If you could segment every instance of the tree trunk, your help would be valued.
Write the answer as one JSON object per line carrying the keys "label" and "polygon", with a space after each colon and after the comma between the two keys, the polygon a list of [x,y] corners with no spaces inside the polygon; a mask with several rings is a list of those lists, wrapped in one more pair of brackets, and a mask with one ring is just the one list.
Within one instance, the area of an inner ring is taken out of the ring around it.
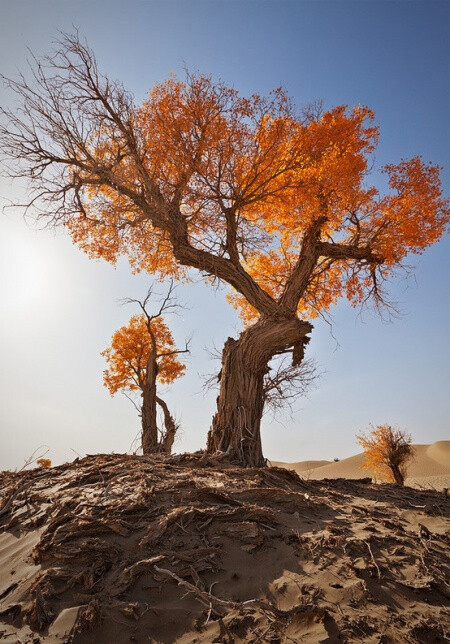
{"label": "tree trunk", "polygon": [[207,452],[212,453],[217,451],[226,452],[231,460],[236,461],[245,466],[261,467],[265,465],[261,444],[260,425],[264,407],[264,397],[263,384],[269,361],[278,351],[293,347],[293,358],[297,364],[302,360],[304,348],[309,339],[306,335],[312,330],[312,325],[295,317],[283,318],[266,317],[261,319],[251,327],[243,332],[237,340],[229,338],[225,344],[222,356],[222,368],[220,378],[220,390],[217,402],[217,408],[208,437]]}
{"label": "tree trunk", "polygon": [[158,438],[157,419],[156,396],[156,380],[158,369],[156,361],[153,357],[154,354],[151,352],[147,363],[146,378],[142,393],[143,397],[142,408],[142,447],[144,455],[154,453],[158,451]]}
{"label": "tree trunk", "polygon": [[265,371],[264,364],[252,369],[246,362],[245,357],[246,339],[242,334],[239,340],[228,339],[223,350],[219,397],[217,401],[217,412],[213,419],[212,426],[208,437],[207,452],[221,451],[227,452],[232,460],[236,460],[240,463],[259,467],[264,465],[259,428],[264,406],[263,381]]}
{"label": "tree trunk", "polygon": [[157,403],[159,404],[163,411],[164,416],[164,420],[165,432],[160,441],[158,451],[163,452],[161,453],[171,454],[172,449],[175,438],[176,432],[178,428],[169,410],[167,405],[164,400],[157,396],[156,399]]}
{"label": "tree trunk", "polygon": [[395,483],[402,486],[404,485],[404,476],[398,464],[396,463],[391,463],[389,466],[393,475]]}

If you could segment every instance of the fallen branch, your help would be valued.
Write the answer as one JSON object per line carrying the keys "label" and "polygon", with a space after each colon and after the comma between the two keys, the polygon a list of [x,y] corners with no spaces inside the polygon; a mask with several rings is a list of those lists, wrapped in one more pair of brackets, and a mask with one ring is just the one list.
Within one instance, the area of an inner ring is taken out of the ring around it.
{"label": "fallen branch", "polygon": [[236,602],[219,598],[211,593],[212,585],[209,592],[202,591],[196,586],[184,580],[171,571],[154,565],[154,569],[159,573],[167,575],[176,581],[179,586],[185,587],[188,591],[193,593],[200,602],[209,610],[221,616],[221,613],[213,607],[213,603],[233,610],[237,610],[256,607],[271,613],[278,617],[286,617],[290,615],[292,611],[283,611],[268,603],[257,599],[252,599],[241,602]]}

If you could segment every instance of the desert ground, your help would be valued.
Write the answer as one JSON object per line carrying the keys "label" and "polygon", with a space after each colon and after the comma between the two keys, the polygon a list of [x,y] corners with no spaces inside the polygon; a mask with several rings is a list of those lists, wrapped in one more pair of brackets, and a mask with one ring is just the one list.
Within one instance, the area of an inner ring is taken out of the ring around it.
{"label": "desert ground", "polygon": [[102,643],[143,642],[165,643],[358,642],[373,643],[444,642],[449,640],[450,571],[449,498],[439,488],[450,474],[448,442],[416,446],[416,460],[410,472],[415,488],[373,482],[361,465],[360,455],[332,463],[318,461],[247,470],[200,453],[175,456],[94,455],[52,468],[0,473],[0,640],[13,643]]}

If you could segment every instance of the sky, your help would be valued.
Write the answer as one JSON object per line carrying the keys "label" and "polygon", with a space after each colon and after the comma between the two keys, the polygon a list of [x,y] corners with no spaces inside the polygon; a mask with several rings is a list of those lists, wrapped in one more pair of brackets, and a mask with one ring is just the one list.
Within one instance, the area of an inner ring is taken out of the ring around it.
{"label": "sky", "polygon": [[[418,154],[444,167],[442,176],[445,193],[450,194],[449,124],[450,102],[450,3],[445,0],[404,1],[200,0],[93,1],[0,0],[0,73],[9,77],[24,69],[30,51],[38,55],[49,53],[59,32],[78,28],[96,54],[100,68],[112,78],[120,79],[140,102],[151,87],[173,73],[182,77],[185,68],[220,78],[243,94],[266,93],[282,84],[299,107],[320,98],[325,106],[365,104],[374,110],[382,132],[375,159],[376,167]],[[20,210],[7,208],[0,215],[0,469],[19,469],[36,448],[56,464],[74,459],[77,455],[128,451],[139,430],[139,419],[130,402],[121,395],[111,398],[102,384],[103,359],[99,353],[109,344],[112,333],[137,311],[118,302],[125,297],[143,298],[154,279],[149,275],[132,275],[124,259],[116,267],[89,259],[59,230],[40,230],[30,216],[26,222]],[[360,451],[354,435],[374,424],[389,423],[409,431],[417,444],[450,439],[449,423],[450,413],[450,240],[449,236],[412,261],[414,274],[391,284],[390,295],[403,314],[389,322],[370,312],[359,313],[343,301],[331,311],[331,324],[316,320],[308,352],[322,375],[312,390],[295,404],[294,412],[264,417],[262,431],[264,456],[284,461],[344,458]],[[203,375],[219,371],[209,352],[242,329],[237,314],[226,301],[224,290],[215,291],[198,280],[177,289],[177,297],[187,307],[169,322],[178,343],[193,335],[186,376],[162,392],[182,426],[175,448],[179,452],[203,449],[218,393],[202,391]],[[25,186],[0,178],[1,206],[23,199]],[[11,96],[0,86],[2,106],[11,105]]]}

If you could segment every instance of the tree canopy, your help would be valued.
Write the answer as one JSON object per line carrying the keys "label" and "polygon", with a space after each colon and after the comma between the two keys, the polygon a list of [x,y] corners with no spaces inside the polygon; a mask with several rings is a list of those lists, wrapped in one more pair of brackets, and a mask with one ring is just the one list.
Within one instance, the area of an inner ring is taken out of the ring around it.
{"label": "tree canopy", "polygon": [[31,177],[34,191],[33,206],[67,226],[73,238],[88,254],[114,262],[125,253],[135,270],[181,276],[189,266],[230,284],[236,292],[233,302],[242,308],[244,318],[298,310],[302,316],[313,317],[345,295],[354,303],[381,295],[380,286],[409,253],[418,253],[441,237],[450,216],[449,202],[441,196],[439,168],[416,157],[383,167],[390,188],[383,194],[367,182],[378,137],[373,112],[366,107],[339,106],[325,112],[311,109],[298,113],[283,88],[264,96],[241,97],[237,91],[204,75],[188,75],[185,82],[172,77],[152,89],[146,101],[137,106],[122,86],[99,73],[93,53],[75,37],[67,36],[56,54],[34,68],[34,83],[21,79],[8,82],[22,100],[22,111],[8,113],[8,122],[0,130],[1,143],[7,156],[20,160],[15,173]]}
{"label": "tree canopy", "polygon": [[[104,383],[112,396],[119,391],[135,391],[143,389],[146,381],[148,360],[152,351],[152,339],[149,333],[147,316],[143,313],[132,316],[127,325],[123,326],[113,334],[110,346],[102,352],[102,356],[107,360],[108,366],[104,373]],[[177,349],[171,331],[160,316],[151,320],[151,331],[153,335],[156,347],[156,360],[158,367],[156,379],[162,384],[169,384],[184,374],[186,367],[179,359]]]}

